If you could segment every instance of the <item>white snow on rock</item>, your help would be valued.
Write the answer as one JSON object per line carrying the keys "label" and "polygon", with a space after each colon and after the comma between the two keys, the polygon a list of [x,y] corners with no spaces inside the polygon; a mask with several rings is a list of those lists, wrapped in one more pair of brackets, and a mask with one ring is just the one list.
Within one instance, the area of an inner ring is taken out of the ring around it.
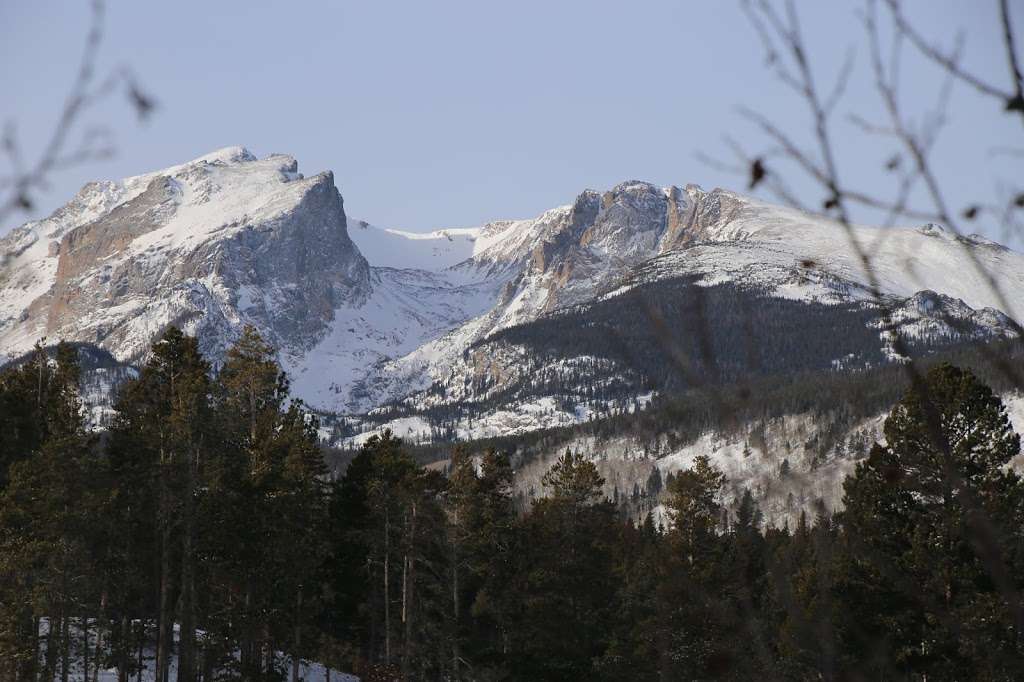
{"label": "white snow on rock", "polygon": [[[524,367],[513,348],[484,357],[470,349],[499,330],[602,300],[660,280],[692,275],[705,285],[733,282],[788,299],[829,303],[873,300],[875,287],[910,334],[943,332],[948,312],[993,336],[1013,335],[1024,314],[1024,255],[981,237],[959,237],[936,225],[901,229],[847,228],[829,219],[771,205],[724,190],[706,191],[695,185],[663,188],[633,180],[602,192],[585,190],[575,200],[531,219],[494,221],[481,226],[414,233],[347,219],[330,171],[304,178],[295,159],[280,154],[258,158],[243,147],[229,147],[180,165],[119,181],[91,183],[51,217],[26,224],[0,240],[0,355],[13,358],[43,336],[98,344],[123,361],[142,361],[152,340],[170,323],[200,336],[204,351],[217,361],[245,324],[253,324],[278,348],[297,395],[323,411],[362,413],[397,402],[411,409],[487,398],[469,389],[481,372],[493,374],[489,396]],[[624,407],[551,404],[550,396],[534,395],[493,408],[473,424],[458,426],[466,436],[509,433],[589,419],[591,412]],[[872,274],[862,268],[859,248],[874,253]],[[556,371],[578,359],[560,357],[549,369]],[[437,396],[423,392],[434,385],[443,389]]]}
{"label": "white snow on rock", "polygon": [[[242,147],[229,147],[178,166],[116,182],[90,183],[70,202],[47,219],[28,224],[0,240],[3,267],[0,271],[0,352],[10,357],[25,351],[42,336],[94,342],[124,361],[143,357],[153,338],[171,323],[201,336],[206,351],[216,354],[232,341],[244,323],[258,324],[279,347],[304,345],[323,328],[314,314],[326,315],[324,301],[358,300],[364,293],[368,267],[346,235],[342,205],[329,172],[303,179],[293,158],[275,154],[259,160]],[[259,305],[245,307],[253,301],[245,292],[259,291]],[[288,319],[299,312],[305,319]]]}

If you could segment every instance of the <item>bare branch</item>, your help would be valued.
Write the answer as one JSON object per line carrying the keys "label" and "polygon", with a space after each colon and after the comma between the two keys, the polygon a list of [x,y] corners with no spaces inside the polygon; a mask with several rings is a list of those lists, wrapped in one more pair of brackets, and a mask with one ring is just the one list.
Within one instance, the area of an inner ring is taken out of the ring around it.
{"label": "bare branch", "polygon": [[[826,205],[834,208],[849,243],[860,263],[866,278],[870,295],[880,310],[883,326],[893,327],[892,344],[895,352],[909,361],[903,365],[915,386],[923,382],[899,329],[892,325],[893,315],[890,303],[881,293],[877,276],[871,262],[871,255],[860,242],[848,214],[846,203],[852,197],[843,188],[838,176],[838,168],[828,124],[828,116],[819,97],[800,32],[794,4],[787,0],[786,7],[787,23],[784,24],[767,2],[762,2],[759,7],[780,40],[784,44],[799,68],[803,97],[811,113],[819,148],[823,162],[821,166],[811,162],[785,134],[764,117],[751,112],[747,115],[761,126],[763,130],[790,152],[791,158],[828,189],[829,195]],[[879,203],[865,195],[857,198],[873,203]]]}
{"label": "bare branch", "polygon": [[901,12],[899,0],[885,0],[890,9],[893,18],[894,24],[900,33],[908,38],[913,45],[924,55],[941,66],[962,81],[970,85],[983,94],[1001,99],[1005,101],[1012,98],[1012,94],[1000,89],[967,72],[960,67],[958,59],[954,56],[946,54],[939,49],[928,43],[910,24]]}
{"label": "bare branch", "polygon": [[764,133],[780,145],[787,155],[807,172],[813,178],[825,186],[829,184],[828,178],[825,170],[821,168],[805,153],[780,129],[763,115],[749,108],[741,107],[739,113],[760,127]]}
{"label": "bare branch", "polygon": [[[788,187],[785,182],[782,175],[770,167],[765,169],[764,184],[772,195],[783,203],[799,210],[809,211]],[[739,170],[739,174],[747,173],[757,159],[744,151],[737,141],[727,136],[726,142],[742,165]],[[763,161],[769,159],[781,157],[786,159],[790,157],[782,147],[770,149],[762,153],[759,158]]]}
{"label": "bare branch", "polygon": [[831,115],[840,100],[847,89],[850,77],[852,73],[855,60],[855,53],[852,48],[847,51],[846,57],[838,75],[833,90],[826,99],[823,107],[826,115]]}
{"label": "bare branch", "polygon": [[1017,111],[1024,117],[1024,78],[1017,52],[1011,20],[1009,13],[1009,5],[1008,0],[1000,0],[1000,13],[1003,30],[1004,42],[1006,47],[1009,66],[1015,87],[1014,97],[1009,99],[1006,104],[1006,111]]}
{"label": "bare branch", "polygon": [[770,6],[763,0],[758,0],[758,7],[756,11],[750,0],[744,0],[743,8],[760,39],[766,54],[766,62],[775,72],[780,81],[797,92],[802,93],[802,87],[797,78],[793,75],[776,46],[770,28],[760,17],[758,12],[765,12],[769,19],[772,29],[777,32],[779,23]]}
{"label": "bare branch", "polygon": [[130,70],[124,66],[115,70],[100,82],[96,83],[96,66],[98,53],[104,37],[105,6],[103,0],[93,0],[91,4],[91,19],[83,52],[72,88],[65,100],[57,123],[37,160],[30,164],[26,162],[17,141],[13,122],[6,126],[2,143],[4,153],[13,171],[0,187],[4,194],[0,196],[0,225],[15,211],[28,211],[34,208],[33,191],[46,188],[49,174],[53,171],[111,157],[115,152],[108,129],[92,128],[86,130],[76,149],[69,149],[71,135],[87,109],[108,96],[119,86],[124,85],[132,105],[141,119],[149,115],[155,105],[152,99],[144,94]]}
{"label": "bare branch", "polygon": [[741,175],[745,172],[745,168],[740,166],[730,164],[714,158],[702,152],[697,152],[694,157],[705,165],[717,171],[737,175]]}
{"label": "bare branch", "polygon": [[[959,236],[962,234],[946,205],[940,186],[927,158],[934,136],[923,141],[911,133],[901,114],[895,90],[887,79],[883,68],[873,1],[869,0],[865,23],[869,39],[877,87],[889,114],[892,126],[907,151],[915,161],[916,169],[922,179],[934,205],[938,221]],[[980,261],[975,253],[964,240],[959,240],[964,252],[974,269],[985,282],[1005,312],[1012,311],[999,283]],[[941,107],[948,102],[948,81],[938,99]],[[1011,327],[1024,340],[1024,330],[1017,321],[1011,318]],[[958,54],[948,58],[954,66],[958,63]],[[981,210],[980,206],[969,210],[974,214]],[[896,0],[887,0],[892,7]],[[956,74],[950,68],[949,74]]]}

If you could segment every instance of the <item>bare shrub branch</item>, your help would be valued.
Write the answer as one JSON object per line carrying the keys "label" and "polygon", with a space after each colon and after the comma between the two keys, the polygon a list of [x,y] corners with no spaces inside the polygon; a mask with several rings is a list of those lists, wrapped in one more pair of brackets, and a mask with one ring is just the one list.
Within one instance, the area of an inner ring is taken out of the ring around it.
{"label": "bare shrub branch", "polygon": [[29,212],[35,208],[35,192],[47,189],[51,173],[112,157],[115,152],[111,130],[102,126],[90,126],[78,132],[88,110],[122,88],[140,120],[146,119],[155,108],[155,101],[139,86],[133,72],[126,66],[119,67],[101,79],[97,78],[97,60],[104,37],[105,7],[103,0],[93,0],[91,4],[91,18],[83,52],[72,87],[64,102],[57,123],[37,158],[29,163],[19,143],[15,123],[6,122],[2,139],[2,150],[11,172],[0,179],[0,225],[15,212]]}

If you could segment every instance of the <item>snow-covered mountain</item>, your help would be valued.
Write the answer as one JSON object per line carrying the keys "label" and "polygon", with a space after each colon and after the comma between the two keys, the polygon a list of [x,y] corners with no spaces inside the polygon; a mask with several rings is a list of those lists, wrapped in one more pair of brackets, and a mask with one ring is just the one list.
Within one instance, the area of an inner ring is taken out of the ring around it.
{"label": "snow-covered mountain", "polygon": [[[467,259],[445,269],[446,274],[502,283],[499,295],[484,313],[370,372],[363,407],[388,404],[374,415],[380,423],[418,435],[456,407],[455,432],[464,437],[494,436],[588,420],[604,408],[626,409],[646,399],[660,365],[671,366],[676,348],[666,348],[644,368],[630,349],[665,346],[658,334],[671,331],[676,342],[702,332],[724,336],[719,348],[745,334],[760,346],[769,335],[777,352],[763,362],[779,371],[826,368],[855,368],[893,359],[893,326],[918,347],[1014,335],[1024,290],[1024,256],[979,237],[958,238],[931,224],[917,229],[847,228],[828,219],[770,205],[723,190],[705,191],[696,186],[662,188],[632,180],[603,193],[585,190],[572,204],[549,210],[533,220],[492,223],[464,236],[478,239]],[[792,344],[803,337],[817,337],[819,353],[793,353]],[[706,307],[704,318],[690,310],[677,319],[673,307]],[[859,250],[872,252],[872,273],[863,271]],[[629,353],[602,347],[608,338],[618,338]],[[737,305],[753,309],[734,319],[725,318]],[[769,306],[774,313],[761,321],[756,312]],[[593,398],[595,380],[606,404]],[[882,320],[882,306],[890,308],[891,320]],[[791,324],[771,326],[783,317]],[[748,330],[737,325],[757,320]]]}
{"label": "snow-covered mountain", "polygon": [[215,355],[223,351],[246,322],[256,323],[283,352],[300,352],[323,334],[338,307],[362,304],[371,291],[369,266],[347,236],[345,212],[330,171],[304,179],[291,157],[276,155],[259,160],[242,147],[230,147],[173,168],[120,181],[87,184],[70,202],[47,219],[25,225],[0,241],[3,265],[0,275],[0,349],[9,356],[24,352],[40,337],[90,342],[108,350],[121,361],[139,361],[155,336],[172,323],[200,336],[205,351]]}
{"label": "snow-covered mountain", "polygon": [[[892,359],[893,324],[922,347],[1014,335],[1024,315],[1024,255],[979,237],[957,237],[934,225],[908,229],[853,228],[722,190],[705,191],[695,185],[664,188],[633,180],[603,192],[585,190],[570,203],[530,219],[497,221],[478,227],[411,233],[347,219],[330,171],[303,178],[294,159],[280,154],[258,159],[242,147],[231,147],[171,168],[115,182],[90,183],[51,217],[27,224],[0,240],[0,353],[13,359],[42,337],[88,342],[126,363],[140,362],[153,338],[171,323],[200,336],[204,350],[216,360],[245,324],[255,324],[279,349],[295,392],[320,410],[358,416],[356,431],[388,423],[421,432],[445,426],[465,436],[500,435],[589,419],[613,402],[621,409],[641,409],[654,393],[684,386],[686,379],[656,376],[658,363],[701,366],[700,348],[686,339],[708,333],[732,363],[744,334],[775,339],[762,345],[764,371],[858,368]],[[816,347],[793,353],[797,337],[818,337]],[[872,252],[872,274],[863,269],[859,251]],[[884,321],[874,290],[894,315]],[[665,333],[680,343],[664,345]]]}

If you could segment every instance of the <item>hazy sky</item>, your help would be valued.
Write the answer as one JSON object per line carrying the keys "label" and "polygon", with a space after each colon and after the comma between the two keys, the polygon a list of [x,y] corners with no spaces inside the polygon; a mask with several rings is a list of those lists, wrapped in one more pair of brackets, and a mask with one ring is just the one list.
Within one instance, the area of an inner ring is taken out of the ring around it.
{"label": "hazy sky", "polygon": [[[729,134],[753,150],[767,145],[735,111],[740,103],[762,111],[809,140],[808,116],[801,103],[770,75],[755,35],[735,0],[600,2],[441,0],[430,2],[113,2],[109,4],[102,64],[108,69],[128,63],[160,106],[148,123],[140,125],[123,99],[109,101],[88,119],[116,129],[117,158],[55,175],[50,191],[35,198],[43,215],[65,201],[87,180],[132,175],[181,162],[223,146],[241,144],[260,156],[277,151],[295,156],[305,174],[333,169],[349,214],[382,225],[417,230],[478,224],[496,218],[527,217],[571,200],[584,188],[604,189],[626,179],[745,189],[743,180],[697,161],[698,150],[728,158],[722,135]],[[37,153],[53,124],[81,52],[89,10],[86,1],[0,2],[0,120],[15,122],[26,151]],[[990,155],[991,147],[1021,142],[1021,122],[1001,114],[999,105],[957,85],[949,123],[936,154],[936,165],[956,210],[974,200],[990,201],[999,178],[1021,178],[1021,163]],[[798,2],[820,81],[831,81],[848,47],[858,47],[853,84],[839,108],[841,115],[878,113],[856,2]],[[907,7],[925,33],[948,45],[957,26],[966,30],[966,65],[1002,86],[1009,82],[994,0],[918,0]],[[868,191],[890,191],[894,181],[880,169],[892,149],[882,141],[866,140],[843,122],[838,128],[844,177]],[[936,71],[909,55],[905,62],[906,105],[919,108],[933,100],[940,81]],[[793,184],[806,202],[820,204],[821,193],[805,183]],[[1020,32],[1024,34],[1024,3],[1013,3]],[[968,227],[998,237],[995,230],[979,224]]]}

